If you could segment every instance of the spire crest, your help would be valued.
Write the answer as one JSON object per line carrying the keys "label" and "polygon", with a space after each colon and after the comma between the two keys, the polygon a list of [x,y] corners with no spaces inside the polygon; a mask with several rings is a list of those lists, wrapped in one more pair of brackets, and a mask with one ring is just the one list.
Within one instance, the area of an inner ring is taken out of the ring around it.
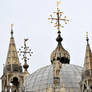
{"label": "spire crest", "polygon": [[86,37],[87,45],[89,42],[88,31],[87,33],[86,31]]}
{"label": "spire crest", "polygon": [[14,24],[11,24],[11,37],[13,37],[13,28]]}

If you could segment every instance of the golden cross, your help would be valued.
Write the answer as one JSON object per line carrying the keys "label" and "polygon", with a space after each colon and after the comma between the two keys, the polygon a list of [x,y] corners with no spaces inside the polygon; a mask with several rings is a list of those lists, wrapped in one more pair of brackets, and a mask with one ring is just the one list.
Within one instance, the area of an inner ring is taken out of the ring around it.
{"label": "golden cross", "polygon": [[50,16],[51,17],[47,19],[52,21],[51,22],[52,24],[54,20],[55,22],[54,23],[54,27],[57,27],[59,34],[60,32],[60,27],[64,28],[63,24],[60,22],[65,22],[66,25],[68,21],[69,21],[65,15],[64,18],[62,18],[63,12],[60,11],[59,6],[59,4],[61,3],[57,2],[57,12],[53,12],[54,15],[55,13],[56,17],[53,17],[52,13]]}

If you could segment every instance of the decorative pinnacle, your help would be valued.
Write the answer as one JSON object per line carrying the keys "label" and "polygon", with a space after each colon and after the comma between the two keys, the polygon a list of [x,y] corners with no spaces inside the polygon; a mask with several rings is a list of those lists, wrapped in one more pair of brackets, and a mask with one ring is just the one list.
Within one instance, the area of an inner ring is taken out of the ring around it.
{"label": "decorative pinnacle", "polygon": [[19,51],[18,50],[20,57],[22,53],[22,56],[23,54],[22,60],[24,60],[24,65],[23,66],[25,70],[26,72],[29,66],[27,63],[27,61],[31,58],[28,58],[29,55],[29,57],[34,53],[30,51],[32,50],[30,49],[29,48],[26,43],[28,40],[29,39],[24,39],[24,46],[21,46],[21,50],[20,48]]}
{"label": "decorative pinnacle", "polygon": [[[56,12],[53,12],[53,15],[51,13],[50,18],[48,18],[48,20],[51,20],[51,23],[54,23],[54,27],[56,27],[58,29],[58,32],[60,34],[61,32],[60,32],[60,27],[64,28],[63,23],[64,22],[65,24],[67,24],[67,22],[69,21],[69,19],[68,20],[66,16],[63,17],[63,12],[60,11],[59,6],[60,5],[60,1],[57,1],[57,11]],[[53,17],[53,16],[56,16],[56,17]],[[62,17],[63,17],[63,18]],[[62,22],[62,23],[61,23]]]}
{"label": "decorative pinnacle", "polygon": [[89,40],[88,36],[88,32],[86,32],[86,39],[88,45]]}
{"label": "decorative pinnacle", "polygon": [[13,37],[13,28],[14,24],[11,24],[11,37]]}

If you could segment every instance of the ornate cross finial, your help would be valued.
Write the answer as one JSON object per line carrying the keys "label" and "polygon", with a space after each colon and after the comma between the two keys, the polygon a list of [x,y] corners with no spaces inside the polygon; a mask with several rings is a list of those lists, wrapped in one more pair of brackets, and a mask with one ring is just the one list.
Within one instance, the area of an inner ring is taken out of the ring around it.
{"label": "ornate cross finial", "polygon": [[[69,21],[65,15],[64,18],[61,17],[63,16],[63,12],[60,11],[59,6],[60,5],[60,1],[57,1],[57,12],[53,12],[53,15],[51,13],[50,18],[48,18],[48,20],[51,20],[51,23],[53,23],[54,22],[54,25],[58,29],[58,33],[62,33],[60,32],[60,27],[64,28],[64,26],[63,26],[63,21],[66,25],[68,21]],[[53,17],[54,15],[55,14],[56,17]],[[55,21],[55,22],[54,21]],[[61,23],[62,22],[62,23]]]}
{"label": "ornate cross finial", "polygon": [[29,66],[27,63],[27,61],[31,58],[27,58],[31,56],[33,52],[31,50],[27,45],[26,43],[28,40],[29,39],[24,39],[24,46],[21,46],[21,47],[18,52],[19,52],[20,57],[22,53],[22,56],[23,54],[22,60],[24,60],[24,65],[23,66],[25,70],[26,72]]}
{"label": "ornate cross finial", "polygon": [[86,39],[88,45],[89,40],[88,36],[88,32],[86,32]]}
{"label": "ornate cross finial", "polygon": [[14,24],[11,24],[11,37],[13,37],[13,30]]}

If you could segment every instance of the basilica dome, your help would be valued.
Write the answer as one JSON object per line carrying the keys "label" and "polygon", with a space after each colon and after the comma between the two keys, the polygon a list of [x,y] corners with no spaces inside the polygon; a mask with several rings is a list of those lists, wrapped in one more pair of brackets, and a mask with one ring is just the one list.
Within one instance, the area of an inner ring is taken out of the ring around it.
{"label": "basilica dome", "polygon": [[[49,66],[46,66],[42,68],[39,69],[33,73],[25,79],[25,88],[26,92],[47,92],[48,88],[53,88],[53,66],[51,65],[47,65]],[[68,64],[63,64],[60,72],[60,86],[59,86],[61,89],[64,84],[64,88],[66,89],[66,92],[81,92],[80,89],[80,83],[81,77],[82,67],[76,65]]]}
{"label": "basilica dome", "polygon": [[55,48],[51,54],[51,55],[50,59],[51,58],[50,62],[51,60],[51,65],[49,65],[39,69],[33,73],[29,76],[28,75],[25,79],[24,87],[25,85],[25,92],[81,92],[80,85],[82,70],[83,68],[79,66],[70,64],[70,55],[68,51],[63,47],[62,43],[63,39],[61,35],[60,26],[60,21],[66,21],[66,16],[63,20],[61,17],[62,15],[59,9],[57,7],[57,13],[56,11],[57,18],[53,18],[51,14],[51,18],[48,19],[56,19],[56,23],[55,23],[57,27],[58,31],[58,35],[56,39],[57,43],[58,43],[56,48]]}

